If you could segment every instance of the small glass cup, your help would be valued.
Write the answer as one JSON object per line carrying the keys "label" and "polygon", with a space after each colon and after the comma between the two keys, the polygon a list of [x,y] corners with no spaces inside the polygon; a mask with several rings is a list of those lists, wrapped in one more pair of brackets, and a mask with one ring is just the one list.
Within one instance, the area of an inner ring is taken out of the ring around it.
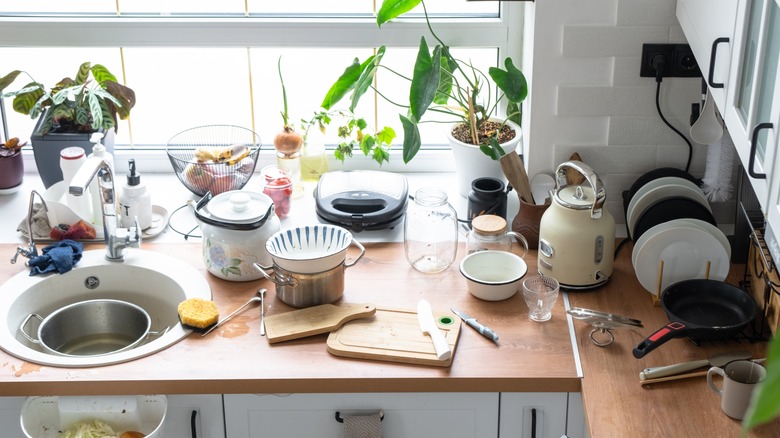
{"label": "small glass cup", "polygon": [[290,208],[290,200],[293,190],[293,183],[285,171],[274,165],[265,166],[261,171],[261,179],[263,187],[263,193],[269,196],[273,201],[276,215],[281,219],[285,218],[289,214]]}
{"label": "small glass cup", "polygon": [[549,320],[553,316],[551,312],[559,294],[559,284],[557,280],[548,276],[531,276],[524,279],[522,283],[523,296],[529,309],[529,316],[531,320],[541,322]]}

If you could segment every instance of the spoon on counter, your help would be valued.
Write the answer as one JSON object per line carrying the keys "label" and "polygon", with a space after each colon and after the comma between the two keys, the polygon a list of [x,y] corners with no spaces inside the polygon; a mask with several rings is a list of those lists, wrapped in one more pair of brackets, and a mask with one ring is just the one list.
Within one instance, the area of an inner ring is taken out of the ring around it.
{"label": "spoon on counter", "polygon": [[[256,295],[251,298],[245,303],[231,313],[208,330],[200,336],[206,336],[214,330],[219,327],[239,313],[244,309],[250,304],[254,302],[259,302],[263,303],[263,298],[266,291],[266,288],[262,288],[257,291]],[[261,315],[261,329],[264,333],[264,326]]]}
{"label": "spoon on counter", "polygon": [[264,312],[265,308],[264,303],[264,296],[266,292],[266,288],[262,288],[257,291],[260,295],[261,310],[260,319],[260,334],[261,336],[265,336],[266,334],[264,318]]}

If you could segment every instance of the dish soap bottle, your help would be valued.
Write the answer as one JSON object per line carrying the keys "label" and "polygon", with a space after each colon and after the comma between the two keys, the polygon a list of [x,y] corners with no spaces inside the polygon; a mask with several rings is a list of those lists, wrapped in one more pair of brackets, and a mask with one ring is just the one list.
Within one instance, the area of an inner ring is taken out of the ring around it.
{"label": "dish soap bottle", "polygon": [[[100,196],[100,188],[98,178],[96,176],[90,184],[90,195],[92,200],[93,224],[99,227],[103,225],[102,206]],[[101,142],[103,135],[101,132],[96,132],[91,135],[90,140],[94,145],[91,153],[88,158],[96,157],[100,157],[107,161],[113,173],[114,170],[113,161],[113,156],[109,153]]]}
{"label": "dish soap bottle", "polygon": [[129,228],[135,226],[135,219],[137,216],[139,227],[143,230],[150,228],[152,224],[152,207],[150,193],[147,191],[145,183],[141,182],[141,177],[136,168],[136,164],[134,159],[129,159],[129,174],[127,175],[126,182],[122,187],[122,192],[119,199],[121,220],[122,227]]}

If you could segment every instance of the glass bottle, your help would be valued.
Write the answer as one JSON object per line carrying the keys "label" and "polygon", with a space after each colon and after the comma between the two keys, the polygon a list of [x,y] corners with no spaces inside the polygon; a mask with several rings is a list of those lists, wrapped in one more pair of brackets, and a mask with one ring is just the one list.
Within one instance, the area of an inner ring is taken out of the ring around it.
{"label": "glass bottle", "polygon": [[524,257],[528,250],[528,243],[524,236],[513,231],[507,231],[507,223],[505,219],[496,215],[482,215],[472,219],[472,230],[467,234],[466,243],[468,254],[479,251],[490,250],[512,252],[512,244],[515,239],[522,247],[522,252],[517,255]]}
{"label": "glass bottle", "polygon": [[414,202],[409,204],[405,217],[404,234],[404,242],[406,258],[413,267],[422,273],[436,273],[446,270],[453,262],[456,256],[458,240],[458,226],[456,210],[447,202],[447,195],[442,189],[429,187],[417,190],[414,196]]}
{"label": "glass bottle", "polygon": [[324,136],[316,129],[310,129],[307,134],[300,160],[301,176],[303,181],[313,182],[317,182],[323,173],[328,172],[328,161],[324,141]]}
{"label": "glass bottle", "polygon": [[303,195],[304,188],[301,179],[301,152],[297,151],[289,154],[277,151],[276,153],[277,157],[277,166],[281,169],[288,175],[292,182],[293,191],[292,194],[292,198],[298,198]]}

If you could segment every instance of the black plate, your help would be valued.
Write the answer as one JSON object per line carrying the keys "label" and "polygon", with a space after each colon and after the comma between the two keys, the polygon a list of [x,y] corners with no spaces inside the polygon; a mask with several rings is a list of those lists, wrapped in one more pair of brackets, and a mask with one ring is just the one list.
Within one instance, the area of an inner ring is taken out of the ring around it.
{"label": "black plate", "polygon": [[[627,218],[627,213],[627,209],[633,197],[643,186],[652,181],[660,178],[669,177],[677,177],[682,178],[694,183],[698,186],[700,181],[699,181],[687,172],[681,169],[668,167],[654,169],[649,171],[637,178],[630,188],[622,193],[624,212],[624,218]],[[631,237],[631,233],[628,229],[627,219],[626,220],[626,227],[627,235]]]}
{"label": "black plate", "polygon": [[711,212],[704,206],[697,202],[688,198],[678,197],[662,199],[648,208],[639,218],[634,229],[633,236],[634,242],[638,241],[642,234],[656,225],[677,219],[685,218],[698,219],[705,221],[713,225],[717,226],[715,219]]}

